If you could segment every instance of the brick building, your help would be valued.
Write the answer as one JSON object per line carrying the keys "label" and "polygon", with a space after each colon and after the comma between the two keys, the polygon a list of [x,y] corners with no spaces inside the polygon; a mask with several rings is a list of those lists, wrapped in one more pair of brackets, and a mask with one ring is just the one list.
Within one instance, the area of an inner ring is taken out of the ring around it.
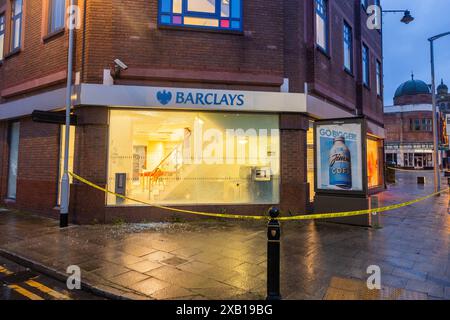
{"label": "brick building", "polygon": [[[416,80],[412,75],[412,79],[400,85],[396,91],[393,106],[386,106],[384,109],[384,117],[386,133],[385,150],[386,162],[405,168],[414,169],[433,169],[433,132],[432,95],[430,86],[420,80]],[[441,145],[447,140],[446,135],[443,134],[444,130],[444,114],[440,112],[438,122]],[[445,89],[441,85],[438,91]],[[442,165],[442,157],[439,160]]]}
{"label": "brick building", "polygon": [[[373,193],[382,185],[382,151],[383,128],[381,31],[367,29],[368,14],[360,0],[236,0],[224,1],[198,0],[78,0],[79,27],[75,33],[75,56],[73,92],[73,110],[78,122],[71,129],[69,166],[77,174],[103,187],[145,202],[198,210],[247,214],[262,214],[272,204],[293,212],[305,212],[313,193],[313,135],[311,125],[315,119],[322,119],[365,116],[368,124],[368,139],[375,151],[375,184],[371,185]],[[0,0],[0,198],[4,205],[54,217],[58,215],[59,196],[64,130],[58,125],[33,122],[30,115],[35,110],[64,111],[67,70],[68,33],[64,14],[68,0]],[[128,221],[159,220],[173,215],[158,208],[122,200],[95,190],[77,181],[72,181],[70,217],[76,223],[107,222],[120,218]],[[127,68],[120,68],[116,58],[124,63]]]}

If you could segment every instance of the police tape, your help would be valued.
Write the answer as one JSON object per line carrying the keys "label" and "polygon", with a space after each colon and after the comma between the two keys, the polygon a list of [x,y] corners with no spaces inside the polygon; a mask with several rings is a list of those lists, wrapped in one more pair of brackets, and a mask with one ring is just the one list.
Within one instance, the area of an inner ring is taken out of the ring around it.
{"label": "police tape", "polygon": [[[126,200],[173,212],[218,218],[249,220],[270,220],[270,216],[250,215],[243,215],[227,213],[216,213],[195,211],[163,206],[154,204],[122,195],[101,187],[72,172],[68,172],[73,178],[93,188]],[[287,217],[280,217],[276,220],[283,221],[310,220],[327,219],[357,216],[369,214],[376,214],[393,210],[413,205],[443,193],[450,191],[450,188],[413,200],[398,204],[378,208],[334,213],[326,213],[307,215],[298,215]]]}

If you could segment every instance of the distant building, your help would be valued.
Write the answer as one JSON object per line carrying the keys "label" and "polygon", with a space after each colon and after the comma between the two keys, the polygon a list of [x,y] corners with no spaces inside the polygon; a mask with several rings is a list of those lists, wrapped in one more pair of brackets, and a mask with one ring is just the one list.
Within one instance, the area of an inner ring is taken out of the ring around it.
{"label": "distant building", "polygon": [[441,84],[437,87],[437,105],[439,108],[440,112],[446,114],[450,114],[450,95],[448,90],[448,86],[445,84],[443,80],[441,80]]}
{"label": "distant building", "polygon": [[[433,148],[432,94],[430,87],[423,81],[414,79],[412,74],[412,79],[401,84],[396,91],[394,98],[394,105],[384,107],[384,118],[386,134],[385,147],[385,157],[388,164],[411,169],[429,169],[433,168]],[[442,95],[439,106],[445,105],[449,113],[450,111],[450,98],[448,95],[448,88],[442,83],[437,89]],[[439,118],[438,124],[440,135],[441,145],[448,141],[446,135],[442,134],[444,130],[445,124],[444,117],[442,111]],[[445,151],[441,150],[440,164],[447,164]],[[444,94],[448,101],[444,100]]]}

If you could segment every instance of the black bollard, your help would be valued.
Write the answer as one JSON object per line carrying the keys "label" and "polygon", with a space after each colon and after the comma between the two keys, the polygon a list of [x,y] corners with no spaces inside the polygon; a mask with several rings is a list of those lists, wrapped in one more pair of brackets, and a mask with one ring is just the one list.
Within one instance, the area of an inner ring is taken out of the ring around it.
{"label": "black bollard", "polygon": [[281,300],[280,287],[280,241],[281,231],[280,224],[278,220],[276,220],[280,213],[279,209],[273,207],[269,209],[269,214],[271,218],[268,224],[268,236],[267,255],[268,253],[267,262],[267,300]]}

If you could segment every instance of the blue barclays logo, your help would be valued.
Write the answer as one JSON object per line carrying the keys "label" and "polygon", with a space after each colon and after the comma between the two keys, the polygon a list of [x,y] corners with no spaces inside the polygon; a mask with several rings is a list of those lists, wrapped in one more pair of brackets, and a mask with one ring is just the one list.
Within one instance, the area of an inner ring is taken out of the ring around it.
{"label": "blue barclays logo", "polygon": [[163,105],[167,105],[172,99],[172,93],[165,90],[161,91],[158,91],[157,94],[157,98],[159,102]]}
{"label": "blue barclays logo", "polygon": [[[209,106],[243,106],[245,103],[245,95],[241,94],[230,94],[208,93],[203,93],[199,92],[195,93],[189,92],[183,92],[179,91],[181,92],[176,92],[176,96],[175,100],[176,104],[186,104]],[[157,92],[157,99],[161,104],[166,105],[170,103],[172,99],[172,93],[165,90]]]}

